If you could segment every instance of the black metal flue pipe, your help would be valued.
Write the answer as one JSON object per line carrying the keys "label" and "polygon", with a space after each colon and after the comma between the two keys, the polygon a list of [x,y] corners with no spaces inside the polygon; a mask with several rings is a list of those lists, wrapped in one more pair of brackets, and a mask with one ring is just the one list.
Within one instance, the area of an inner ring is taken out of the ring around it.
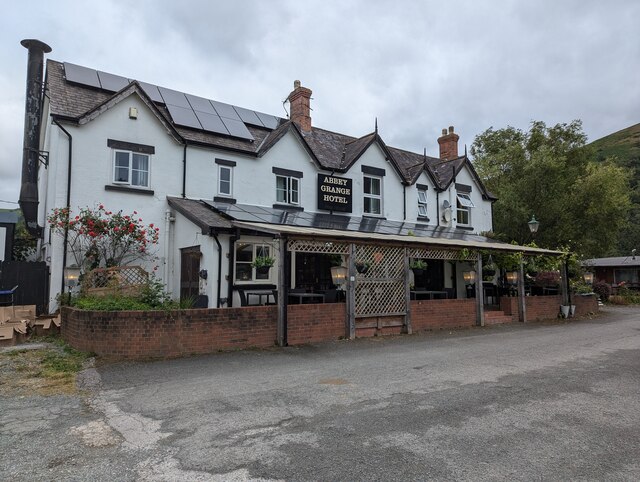
{"label": "black metal flue pipe", "polygon": [[40,151],[40,135],[42,116],[44,54],[51,52],[51,48],[46,44],[36,39],[26,39],[21,41],[21,45],[28,49],[28,63],[26,85],[26,95],[21,186],[19,202],[25,221],[27,229],[31,235],[37,237],[41,235],[42,229],[38,224],[38,167]]}

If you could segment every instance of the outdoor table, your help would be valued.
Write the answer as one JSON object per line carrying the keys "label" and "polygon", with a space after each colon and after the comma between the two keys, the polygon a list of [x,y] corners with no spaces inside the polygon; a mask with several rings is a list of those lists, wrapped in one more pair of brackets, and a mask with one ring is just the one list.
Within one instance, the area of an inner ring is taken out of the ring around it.
{"label": "outdoor table", "polygon": [[[250,300],[252,295],[258,297],[258,305],[264,305],[269,302],[269,297],[274,295],[274,301],[275,303],[275,298],[273,290],[253,290],[245,292],[247,299],[247,304],[251,306]],[[267,302],[263,303],[262,301],[264,296]]]}
{"label": "outdoor table", "polygon": [[423,296],[430,300],[435,299],[433,298],[447,299],[447,291],[419,290],[414,290],[410,292],[411,296],[411,299],[416,300],[420,299],[419,296]]}
{"label": "outdoor table", "polygon": [[325,295],[320,293],[288,293],[289,299],[293,298],[298,300],[298,304],[302,304],[304,299],[313,300],[319,300],[319,303],[324,303],[325,299]]}

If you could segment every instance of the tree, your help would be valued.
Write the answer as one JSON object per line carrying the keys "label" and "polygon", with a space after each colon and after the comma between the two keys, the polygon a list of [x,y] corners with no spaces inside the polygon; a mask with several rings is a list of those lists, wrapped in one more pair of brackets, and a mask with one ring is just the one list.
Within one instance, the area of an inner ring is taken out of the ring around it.
{"label": "tree", "polygon": [[471,147],[474,166],[490,191],[499,197],[494,206],[494,229],[497,236],[506,241],[514,240],[521,244],[533,240],[526,222],[535,214],[542,226],[534,238],[540,246],[551,248],[566,246],[585,256],[603,256],[616,245],[619,233],[625,224],[630,203],[627,184],[628,172],[608,162],[596,164],[592,150],[586,147],[586,138],[579,120],[547,127],[544,122],[534,121],[527,132],[512,127],[496,130],[490,128],[476,137]]}
{"label": "tree", "polygon": [[132,215],[125,215],[120,211],[115,213],[107,211],[102,204],[95,208],[82,208],[75,217],[71,216],[68,208],[54,209],[47,219],[52,228],[53,232],[63,237],[67,232],[68,242],[68,249],[74,258],[76,265],[83,268],[86,273],[94,268],[119,266],[137,261],[143,261],[153,258],[152,247],[158,242],[159,228],[151,224],[145,226],[135,210]]}

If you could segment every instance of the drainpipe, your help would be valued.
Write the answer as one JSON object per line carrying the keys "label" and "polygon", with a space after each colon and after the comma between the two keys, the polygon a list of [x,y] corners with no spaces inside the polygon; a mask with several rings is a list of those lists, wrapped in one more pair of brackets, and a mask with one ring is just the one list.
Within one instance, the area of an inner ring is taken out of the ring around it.
{"label": "drainpipe", "polygon": [[403,221],[406,221],[406,185],[403,185]]}
{"label": "drainpipe", "polygon": [[[66,207],[69,211],[69,217],[70,215],[70,195],[72,175],[72,154],[73,150],[72,137],[70,133],[54,118],[53,123],[57,125],[60,130],[68,137],[68,169],[67,182],[66,203]],[[65,289],[65,282],[64,269],[66,268],[68,247],[68,226],[66,226],[64,231],[62,268],[61,285],[61,293],[64,293]]]}
{"label": "drainpipe", "polygon": [[186,141],[183,150],[183,165],[182,194],[182,198],[186,198],[186,164],[187,150],[187,146]]}
{"label": "drainpipe", "polygon": [[239,239],[239,233],[237,230],[235,236],[230,236],[229,243],[229,255],[228,278],[228,295],[227,306],[232,308],[233,298],[233,282],[234,284],[233,275],[233,269],[235,262],[235,253],[234,246],[235,242]]}
{"label": "drainpipe", "polygon": [[440,218],[439,211],[440,213],[439,204],[439,194],[440,192],[437,188],[436,190],[436,199],[437,215],[436,220],[437,218],[437,226],[440,226]]}
{"label": "drainpipe", "polygon": [[218,238],[217,234],[212,231],[210,234],[212,235],[217,245],[218,258],[217,277],[217,287],[216,304],[216,308],[220,308],[221,288],[221,279],[222,265],[221,267],[222,259],[222,248]]}
{"label": "drainpipe", "polygon": [[163,274],[163,278],[165,285],[166,290],[169,292],[171,291],[171,285],[169,277],[170,272],[169,267],[170,241],[170,230],[172,219],[171,212],[170,208],[165,211],[165,221],[164,244],[164,259]]}

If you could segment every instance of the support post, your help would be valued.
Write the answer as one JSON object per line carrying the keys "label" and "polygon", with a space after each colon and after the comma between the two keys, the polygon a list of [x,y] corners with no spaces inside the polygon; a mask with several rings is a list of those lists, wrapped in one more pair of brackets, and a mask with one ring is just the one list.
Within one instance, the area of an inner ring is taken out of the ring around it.
{"label": "support post", "polygon": [[523,323],[527,322],[526,313],[525,283],[524,272],[524,256],[522,256],[520,260],[519,272],[518,277],[517,283],[518,303],[518,307],[519,321]]}
{"label": "support post", "polygon": [[278,291],[278,295],[277,306],[278,310],[277,331],[277,342],[279,346],[287,346],[287,322],[288,282],[288,278],[287,274],[288,270],[286,255],[287,251],[287,240],[284,236],[279,239]]}
{"label": "support post", "polygon": [[561,285],[562,305],[570,305],[569,298],[569,287],[568,272],[568,268],[566,259],[562,261],[561,270]]}
{"label": "support post", "polygon": [[348,339],[355,339],[355,301],[356,273],[355,264],[356,250],[355,246],[352,242],[349,247],[348,268],[347,293],[347,304],[346,331],[346,335]]}
{"label": "support post", "polygon": [[405,330],[407,334],[412,334],[411,317],[411,311],[410,288],[410,268],[408,248],[404,248],[404,262],[405,284],[405,302],[406,306],[405,323]]}
{"label": "support post", "polygon": [[476,326],[484,326],[484,296],[482,266],[482,254],[479,252],[477,253],[476,270]]}

